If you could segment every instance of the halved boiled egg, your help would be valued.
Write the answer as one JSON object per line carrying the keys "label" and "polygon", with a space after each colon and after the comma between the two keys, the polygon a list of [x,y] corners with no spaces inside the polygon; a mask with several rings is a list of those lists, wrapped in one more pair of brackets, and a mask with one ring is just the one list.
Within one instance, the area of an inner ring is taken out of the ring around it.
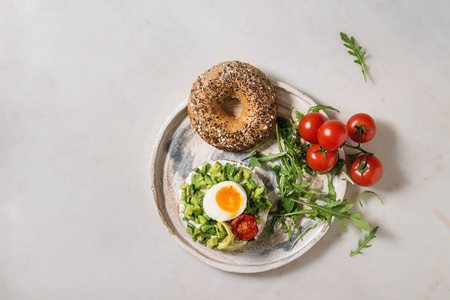
{"label": "halved boiled egg", "polygon": [[211,187],[206,193],[203,200],[203,207],[206,214],[211,218],[217,221],[226,221],[234,218],[243,213],[247,205],[247,196],[245,191],[242,186],[235,182],[231,181],[224,181]]}

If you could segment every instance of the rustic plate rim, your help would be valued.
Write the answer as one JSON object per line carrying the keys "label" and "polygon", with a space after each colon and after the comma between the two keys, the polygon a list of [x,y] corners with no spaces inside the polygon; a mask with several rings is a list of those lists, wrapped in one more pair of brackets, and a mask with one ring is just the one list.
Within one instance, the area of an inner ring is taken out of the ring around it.
{"label": "rustic plate rim", "polygon": [[[323,228],[301,249],[292,255],[281,259],[277,261],[268,263],[263,265],[231,265],[212,260],[204,254],[197,251],[181,240],[170,227],[162,215],[161,209],[156,200],[158,196],[156,188],[156,178],[154,172],[157,163],[156,159],[160,148],[163,146],[161,142],[163,137],[168,130],[168,125],[173,122],[186,107],[189,99],[186,99],[180,103],[174,111],[166,120],[158,132],[151,154],[149,164],[149,178],[153,199],[152,199],[157,211],[160,220],[169,232],[171,237],[181,248],[201,261],[213,267],[224,271],[238,273],[257,273],[275,269],[285,265],[297,259],[308,251],[325,235],[329,228],[329,224],[324,224]],[[313,99],[297,89],[283,82],[270,79],[273,85],[286,91],[294,95],[312,106],[318,105]],[[345,194],[347,184],[346,181],[341,180],[343,176],[339,175],[339,181],[342,185],[339,193],[342,199]],[[339,151],[339,156],[344,157],[344,151],[341,147]]]}

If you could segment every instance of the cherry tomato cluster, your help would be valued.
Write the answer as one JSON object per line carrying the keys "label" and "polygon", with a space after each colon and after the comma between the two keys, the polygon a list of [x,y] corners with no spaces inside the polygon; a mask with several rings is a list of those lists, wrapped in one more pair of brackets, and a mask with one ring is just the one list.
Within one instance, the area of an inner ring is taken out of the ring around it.
{"label": "cherry tomato cluster", "polygon": [[[338,160],[338,149],[343,146],[359,150],[358,154],[349,155],[348,159],[343,163],[352,162],[350,169],[350,175],[354,182],[362,186],[371,186],[377,183],[381,179],[383,172],[383,168],[381,162],[373,154],[368,152],[361,148],[360,144],[368,142],[374,138],[377,129],[375,122],[372,117],[367,114],[361,113],[356,114],[351,117],[346,124],[336,120],[326,120],[325,116],[317,112],[310,112],[301,118],[299,124],[299,131],[300,135],[304,140],[313,144],[308,148],[306,159],[309,166],[314,170],[321,172],[327,172],[334,168]],[[353,146],[345,141],[348,137],[359,144],[357,146]]]}

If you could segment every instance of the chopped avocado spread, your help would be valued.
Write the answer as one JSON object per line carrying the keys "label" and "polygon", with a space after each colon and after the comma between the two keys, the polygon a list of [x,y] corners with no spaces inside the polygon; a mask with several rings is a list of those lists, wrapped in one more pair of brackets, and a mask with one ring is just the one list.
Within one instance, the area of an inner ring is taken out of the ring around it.
{"label": "chopped avocado spread", "polygon": [[192,182],[189,184],[185,183],[180,187],[181,193],[180,199],[182,203],[180,206],[182,220],[187,222],[186,232],[190,234],[194,242],[197,241],[204,244],[209,248],[217,249],[221,242],[227,239],[228,234],[226,228],[216,221],[207,216],[203,208],[203,200],[206,191],[215,185],[223,181],[232,181],[241,185],[247,194],[247,205],[243,214],[251,214],[256,218],[257,224],[261,224],[263,220],[260,215],[263,212],[267,214],[273,204],[266,196],[267,194],[265,186],[259,186],[256,182],[251,179],[252,175],[252,171],[244,167],[236,167],[229,163],[223,165],[219,162],[215,162],[212,166],[208,163],[194,169],[194,174],[191,178]]}

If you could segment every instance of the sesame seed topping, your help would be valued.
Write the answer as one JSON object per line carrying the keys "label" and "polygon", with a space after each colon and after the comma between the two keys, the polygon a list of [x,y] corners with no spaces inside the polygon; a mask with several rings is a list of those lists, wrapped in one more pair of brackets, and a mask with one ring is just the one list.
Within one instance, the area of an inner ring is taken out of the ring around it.
{"label": "sesame seed topping", "polygon": [[[235,151],[242,151],[253,147],[266,138],[275,124],[276,112],[276,97],[275,90],[267,77],[258,69],[246,63],[235,61],[218,64],[198,77],[192,88],[189,100],[188,112],[193,126],[205,141],[222,150]],[[245,118],[231,117],[219,108],[229,96],[241,100],[242,110],[241,116],[245,111]],[[208,126],[201,127],[202,122]]]}

